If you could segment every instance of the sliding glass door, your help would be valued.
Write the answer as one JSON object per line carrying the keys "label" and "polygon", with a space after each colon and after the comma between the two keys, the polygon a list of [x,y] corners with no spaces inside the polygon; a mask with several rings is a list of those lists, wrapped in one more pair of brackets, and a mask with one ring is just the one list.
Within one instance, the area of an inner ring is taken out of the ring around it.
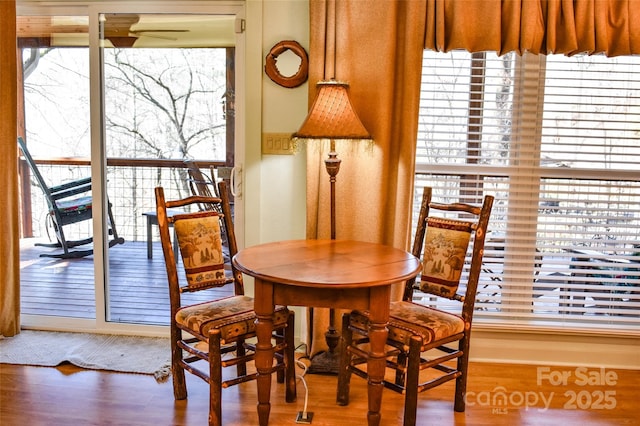
{"label": "sliding glass door", "polygon": [[[18,78],[19,96],[19,134],[36,165],[31,169],[25,161],[20,161],[21,227],[21,310],[24,324],[74,323],[79,327],[88,327],[95,323],[96,312],[94,255],[83,255],[93,247],[91,243],[73,247],[71,241],[84,240],[93,236],[92,220],[82,220],[72,224],[61,226],[48,207],[46,190],[36,179],[39,173],[46,187],[52,187],[91,176],[90,64],[88,42],[88,17],[86,9],[63,9],[53,14],[45,14],[38,10],[19,12],[17,19],[18,52],[22,59],[22,68]],[[87,185],[88,192],[78,193],[64,200],[91,197],[91,187]],[[60,241],[69,242],[67,253],[62,247],[50,247]],[[65,208],[70,211],[73,205],[69,203]]]}
{"label": "sliding glass door", "polygon": [[[235,98],[238,71],[242,66],[243,37],[242,28],[244,6],[242,2],[219,4],[202,2],[195,6],[176,6],[163,2],[140,4],[129,2],[98,4],[78,2],[71,7],[22,6],[18,10],[18,35],[24,62],[24,128],[22,134],[48,179],[62,181],[85,175],[92,177],[93,219],[70,231],[93,236],[93,254],[73,259],[40,258],[44,248],[32,245],[35,239],[46,239],[51,227],[43,200],[23,167],[22,201],[21,300],[23,325],[39,328],[127,331],[145,334],[165,334],[168,321],[168,300],[164,266],[155,224],[153,188],[162,185],[171,196],[180,197],[189,193],[184,160],[194,160],[211,179],[228,179],[235,164],[235,152],[242,143],[235,136],[236,120],[243,110]],[[242,201],[236,198],[235,215],[242,215]],[[125,244],[109,244],[117,234]]]}
{"label": "sliding glass door", "polygon": [[104,13],[100,15],[104,111],[104,146],[107,161],[106,188],[119,234],[132,243],[111,248],[108,253],[108,286],[105,294],[106,320],[112,322],[148,324],[168,324],[169,301],[163,259],[156,226],[154,188],[161,185],[170,198],[180,198],[191,195],[185,161],[195,161],[212,185],[232,166],[234,146],[227,143],[229,133],[233,138],[233,127],[229,128],[227,119],[234,116],[233,102],[227,102],[228,95],[234,93],[234,61],[227,61],[235,56],[235,15],[193,15],[162,13]]}

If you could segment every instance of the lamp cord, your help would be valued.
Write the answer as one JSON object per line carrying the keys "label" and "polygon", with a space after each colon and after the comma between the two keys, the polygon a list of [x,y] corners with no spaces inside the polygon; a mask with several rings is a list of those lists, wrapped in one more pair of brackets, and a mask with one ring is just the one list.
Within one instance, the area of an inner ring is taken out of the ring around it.
{"label": "lamp cord", "polygon": [[304,363],[299,360],[296,360],[296,364],[303,370],[302,374],[298,375],[297,377],[299,378],[303,385],[305,389],[305,396],[303,409],[302,413],[303,413],[302,419],[307,419],[307,413],[308,393],[309,393],[307,384],[304,378],[307,372],[307,367]]}

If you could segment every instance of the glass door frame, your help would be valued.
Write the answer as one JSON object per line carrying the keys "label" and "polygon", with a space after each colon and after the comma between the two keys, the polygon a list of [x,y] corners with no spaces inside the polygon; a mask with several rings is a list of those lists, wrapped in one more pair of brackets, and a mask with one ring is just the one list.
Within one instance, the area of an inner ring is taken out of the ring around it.
{"label": "glass door frame", "polygon": [[[168,326],[157,326],[119,323],[107,321],[109,277],[108,264],[106,213],[106,163],[104,101],[104,87],[99,22],[100,15],[106,13],[130,13],[226,15],[235,15],[236,20],[245,20],[245,1],[217,2],[178,2],[165,2],[161,1],[156,3],[135,2],[91,3],[57,6],[34,3],[18,5],[18,15],[89,16],[90,109],[92,194],[94,201],[93,229],[94,239],[94,271],[96,315],[95,320],[52,316],[22,315],[22,325],[29,328],[69,331],[77,331],[154,336],[168,336],[169,330]],[[236,163],[240,169],[244,157],[245,121],[245,35],[244,31],[236,32],[235,58],[236,74],[235,130],[235,155]],[[239,241],[243,241],[244,229],[244,200],[240,192],[235,198],[235,210],[236,234]]]}

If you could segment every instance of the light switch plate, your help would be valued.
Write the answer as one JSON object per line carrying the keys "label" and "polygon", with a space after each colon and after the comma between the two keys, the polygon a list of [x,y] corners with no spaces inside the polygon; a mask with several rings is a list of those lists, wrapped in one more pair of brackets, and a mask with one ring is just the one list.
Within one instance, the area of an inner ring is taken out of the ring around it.
{"label": "light switch plate", "polygon": [[290,133],[262,133],[262,155],[292,155],[294,152],[294,147]]}

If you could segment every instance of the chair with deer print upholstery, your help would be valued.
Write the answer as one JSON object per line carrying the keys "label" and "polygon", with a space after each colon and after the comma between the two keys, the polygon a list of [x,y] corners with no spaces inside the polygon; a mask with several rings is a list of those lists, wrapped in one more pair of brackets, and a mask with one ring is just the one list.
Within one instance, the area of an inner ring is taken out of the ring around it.
{"label": "chair with deer print upholstery", "polygon": [[[403,300],[391,303],[387,345],[387,367],[393,370],[393,379],[385,380],[384,386],[405,395],[404,425],[416,425],[417,394],[451,380],[456,379],[454,411],[464,411],[471,329],[478,278],[481,271],[485,237],[494,197],[486,195],[481,206],[462,203],[440,204],[431,201],[432,189],[425,187],[412,252],[415,256],[422,259],[423,267],[419,278],[406,282]],[[365,368],[368,352],[368,319],[366,311],[354,311],[343,316],[337,403],[346,406],[349,402],[349,384],[352,373],[367,378]],[[454,313],[440,309],[437,301],[430,305],[413,302],[414,288],[433,296],[434,301],[440,298],[457,302],[458,310]],[[464,291],[457,290],[463,277],[465,282]],[[433,374],[420,374],[424,370],[430,370]]]}
{"label": "chair with deer print upholstery", "polygon": [[[255,379],[258,374],[247,369],[247,364],[253,361],[255,352],[255,316],[253,299],[245,295],[242,274],[228,261],[238,252],[225,183],[220,182],[221,198],[194,196],[179,200],[167,201],[162,187],[156,188],[157,217],[169,286],[171,313],[171,340],[173,387],[175,399],[186,399],[185,370],[209,382],[210,392],[209,425],[218,426],[222,424],[221,392],[223,388]],[[274,371],[278,371],[278,382],[286,381],[285,399],[288,403],[296,400],[294,348],[294,313],[281,305],[274,314],[274,333],[276,360]],[[233,290],[231,295],[202,303],[189,305],[182,302],[181,294],[231,286]],[[182,262],[176,262],[169,231],[170,223],[174,228]],[[222,368],[236,366],[236,374],[232,377],[223,379]],[[216,207],[211,210],[200,210],[199,205],[211,205]],[[228,247],[229,257],[223,256],[222,245]],[[183,264],[184,275],[179,276],[178,267]],[[209,367],[198,366],[206,361]],[[173,209],[171,215],[167,214],[167,209]],[[183,214],[174,209],[185,209]]]}

